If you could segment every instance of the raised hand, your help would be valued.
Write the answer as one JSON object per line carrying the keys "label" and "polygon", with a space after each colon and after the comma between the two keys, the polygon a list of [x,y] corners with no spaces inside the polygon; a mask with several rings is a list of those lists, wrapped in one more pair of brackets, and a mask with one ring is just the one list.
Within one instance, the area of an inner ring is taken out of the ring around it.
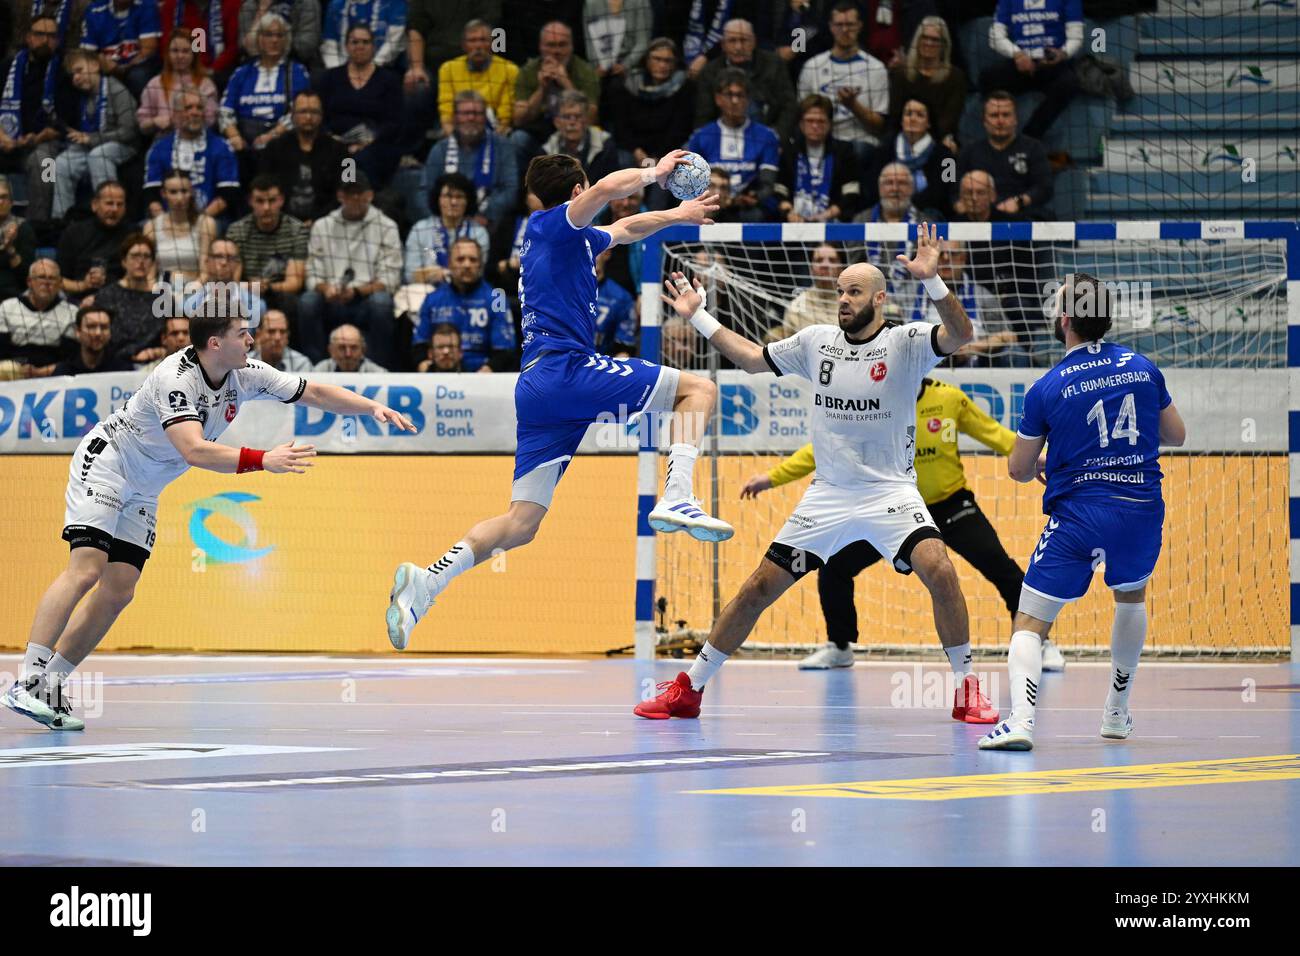
{"label": "raised hand", "polygon": [[912,277],[918,280],[923,280],[937,275],[939,253],[943,242],[937,236],[937,226],[925,222],[918,225],[915,255],[910,259],[901,254],[896,256],[897,261],[906,268]]}
{"label": "raised hand", "polygon": [[699,225],[714,224],[710,217],[720,209],[718,194],[707,193],[695,199],[682,202],[678,208],[678,212],[684,222]]}
{"label": "raised hand", "polygon": [[683,272],[672,272],[664,284],[668,294],[661,294],[661,300],[672,308],[681,318],[689,320],[703,303],[702,284],[699,279],[695,279],[692,283],[688,283]]}

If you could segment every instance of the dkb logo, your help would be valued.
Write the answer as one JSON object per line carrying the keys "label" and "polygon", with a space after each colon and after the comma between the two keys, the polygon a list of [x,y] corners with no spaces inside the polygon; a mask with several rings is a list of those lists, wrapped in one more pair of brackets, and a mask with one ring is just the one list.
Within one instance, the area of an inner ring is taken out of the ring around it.
{"label": "dkb logo", "polygon": [[759,420],[754,408],[755,402],[755,393],[749,386],[724,384],[720,388],[722,429],[722,435],[746,435],[752,433],[758,426]]}
{"label": "dkb logo", "polygon": [[[257,559],[272,551],[272,547],[256,549],[257,529],[253,516],[244,508],[243,503],[261,500],[258,496],[240,492],[224,492],[213,496],[197,500],[186,505],[192,512],[189,524],[189,531],[194,545],[204,553],[208,563],[242,563]],[[231,542],[223,540],[207,527],[207,518],[215,513],[234,523],[243,532],[238,541]]]}

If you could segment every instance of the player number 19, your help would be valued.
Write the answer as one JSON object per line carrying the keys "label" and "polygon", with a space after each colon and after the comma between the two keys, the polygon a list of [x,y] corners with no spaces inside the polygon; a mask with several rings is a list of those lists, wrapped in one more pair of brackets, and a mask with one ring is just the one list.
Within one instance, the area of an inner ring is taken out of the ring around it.
{"label": "player number 19", "polygon": [[1130,445],[1135,445],[1139,437],[1136,421],[1135,401],[1133,393],[1125,393],[1122,400],[1119,413],[1113,430],[1108,438],[1107,425],[1103,403],[1100,398],[1092,407],[1086,419],[1089,423],[1096,421],[1099,433],[1099,446],[1104,449],[1110,444],[1110,438],[1116,439],[1127,438]]}

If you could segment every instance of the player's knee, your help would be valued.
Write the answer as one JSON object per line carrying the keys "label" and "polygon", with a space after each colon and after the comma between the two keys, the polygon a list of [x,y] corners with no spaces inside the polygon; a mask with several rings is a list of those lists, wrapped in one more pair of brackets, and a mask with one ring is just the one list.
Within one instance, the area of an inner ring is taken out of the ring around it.
{"label": "player's knee", "polygon": [[112,582],[106,581],[101,581],[100,590],[104,600],[119,612],[127,606],[133,599],[135,592],[135,582],[128,583],[124,582]]}
{"label": "player's knee", "polygon": [[99,569],[92,566],[81,565],[68,568],[65,572],[65,579],[83,596],[87,593],[99,582],[101,573]]}
{"label": "player's knee", "polygon": [[716,384],[710,379],[695,375],[683,373],[679,381],[679,398],[692,397],[712,405],[716,400],[718,392]]}

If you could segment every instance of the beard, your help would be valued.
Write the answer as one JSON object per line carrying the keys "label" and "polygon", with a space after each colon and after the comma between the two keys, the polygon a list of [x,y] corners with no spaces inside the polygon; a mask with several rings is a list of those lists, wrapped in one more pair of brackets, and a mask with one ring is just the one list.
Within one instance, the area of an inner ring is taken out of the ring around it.
{"label": "beard", "polygon": [[1057,341],[1063,345],[1066,343],[1066,340],[1063,327],[1060,316],[1053,319],[1053,334]]}
{"label": "beard", "polygon": [[868,303],[865,307],[853,316],[848,323],[841,317],[840,322],[841,329],[846,335],[855,335],[870,325],[874,320],[876,312],[874,303]]}

